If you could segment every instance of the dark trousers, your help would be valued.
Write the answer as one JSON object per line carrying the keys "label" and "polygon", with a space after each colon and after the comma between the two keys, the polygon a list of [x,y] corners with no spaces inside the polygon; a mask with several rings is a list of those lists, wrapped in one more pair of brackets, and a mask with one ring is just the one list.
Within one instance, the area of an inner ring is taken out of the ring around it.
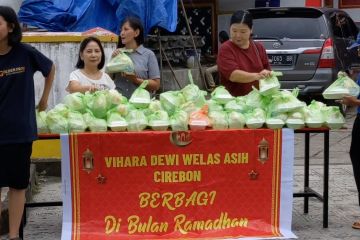
{"label": "dark trousers", "polygon": [[350,156],[353,168],[354,176],[356,184],[358,190],[359,204],[360,206],[360,114],[358,114],[354,122],[352,133],[352,136],[350,150]]}

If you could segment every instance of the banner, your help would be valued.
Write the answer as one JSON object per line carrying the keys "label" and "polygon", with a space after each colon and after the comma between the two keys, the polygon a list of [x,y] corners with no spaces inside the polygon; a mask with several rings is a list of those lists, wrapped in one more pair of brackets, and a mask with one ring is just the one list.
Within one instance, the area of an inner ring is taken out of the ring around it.
{"label": "banner", "polygon": [[245,129],[241,130],[219,130],[176,132],[167,131],[92,133],[61,135],[62,153],[63,221],[62,240],[134,239],[213,239],[280,238],[295,237],[291,231],[292,205],[292,173],[294,153],[294,132],[288,129],[278,130],[261,129],[257,130]]}

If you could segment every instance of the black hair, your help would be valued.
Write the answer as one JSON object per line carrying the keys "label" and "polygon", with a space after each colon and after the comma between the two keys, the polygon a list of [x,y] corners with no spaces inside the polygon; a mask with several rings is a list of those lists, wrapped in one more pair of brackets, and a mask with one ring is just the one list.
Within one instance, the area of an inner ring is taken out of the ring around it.
{"label": "black hair", "polygon": [[227,32],[222,30],[222,31],[219,32],[219,39],[220,43],[222,43],[228,40],[229,40],[229,36]]}
{"label": "black hair", "polygon": [[83,40],[80,45],[78,60],[76,64],[76,68],[80,69],[84,68],[84,62],[81,58],[80,56],[81,54],[89,43],[93,41],[97,43],[102,53],[101,60],[97,67],[99,70],[103,68],[105,63],[105,55],[103,47],[100,40],[98,38],[91,36],[84,39]]}
{"label": "black hair", "polygon": [[[136,31],[137,30],[139,30],[139,34],[136,38],[135,36],[135,40],[138,46],[144,43],[144,29],[143,25],[141,21],[138,17],[132,16],[128,16],[130,17],[125,18],[121,25],[122,26],[127,22],[129,23],[130,27]],[[120,30],[120,35],[119,33],[117,48],[121,48],[124,47],[124,44],[122,44],[121,39],[121,35],[120,37],[121,32]]]}
{"label": "black hair", "polygon": [[238,11],[237,11],[231,16],[230,25],[239,23],[241,24],[245,24],[251,29],[252,29],[253,23],[253,19],[251,13],[247,12],[249,11],[240,10]]}
{"label": "black hair", "polygon": [[0,6],[0,16],[2,16],[7,23],[9,27],[13,29],[13,31],[8,33],[8,45],[13,46],[21,42],[22,36],[22,34],[19,22],[17,16],[15,12],[12,8],[5,6]]}

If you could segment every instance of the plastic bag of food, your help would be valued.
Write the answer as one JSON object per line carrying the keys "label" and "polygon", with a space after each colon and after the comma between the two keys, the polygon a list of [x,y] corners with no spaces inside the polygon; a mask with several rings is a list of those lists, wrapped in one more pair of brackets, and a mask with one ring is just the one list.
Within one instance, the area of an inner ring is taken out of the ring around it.
{"label": "plastic bag of food", "polygon": [[329,107],[324,107],[324,110],[323,110],[325,117],[326,121],[325,122],[326,126],[332,129],[339,129],[343,127],[345,123],[345,120],[343,115],[342,115],[340,110],[338,106],[327,106]]}
{"label": "plastic bag of food", "polygon": [[211,122],[213,129],[227,129],[229,125],[228,121],[228,117],[226,112],[224,111],[211,111],[213,112],[209,112],[209,118]]}
{"label": "plastic bag of food", "polygon": [[323,113],[323,110],[326,105],[323,103],[313,100],[308,106],[304,107],[304,116],[306,125],[311,128],[318,128],[322,126],[324,124],[325,120]]}
{"label": "plastic bag of food", "polygon": [[209,111],[209,112],[216,111],[223,111],[224,109],[222,105],[216,101],[212,99],[208,99],[210,100],[207,100],[206,104],[208,105]]}
{"label": "plastic bag of food", "polygon": [[302,110],[298,110],[293,112],[288,113],[288,117],[286,121],[287,128],[288,127],[294,129],[299,129],[305,127],[304,114]]}
{"label": "plastic bag of food", "polygon": [[121,114],[121,116],[126,117],[130,111],[136,109],[134,106],[128,103],[124,103],[126,104],[120,104],[114,108],[118,109],[117,110],[117,112]]}
{"label": "plastic bag of food", "polygon": [[207,127],[212,125],[208,116],[208,107],[209,106],[205,105],[199,110],[191,113],[189,117],[189,121],[190,129],[195,130],[203,130]]}
{"label": "plastic bag of food", "polygon": [[83,118],[83,115],[79,112],[74,111],[70,111],[68,114],[68,121],[69,131],[72,132],[83,132],[86,130],[87,126]]}
{"label": "plastic bag of food", "polygon": [[192,76],[190,69],[188,72],[188,76],[190,83],[190,84],[184,87],[181,91],[184,97],[186,102],[193,102],[197,107],[201,107],[205,105],[206,102],[205,97],[207,93],[204,91],[200,90],[198,86],[194,84]]}
{"label": "plastic bag of food", "polygon": [[224,107],[226,111],[235,111],[240,113],[244,113],[249,110],[249,108],[246,104],[246,98],[243,96],[239,96],[241,97],[236,97],[235,99],[230,101],[227,103],[226,103],[225,107]]}
{"label": "plastic bag of food", "polygon": [[70,110],[75,111],[81,112],[85,112],[86,106],[86,105],[83,100],[85,94],[78,92],[75,93],[69,94],[65,96],[64,101],[64,103]]}
{"label": "plastic bag of food", "polygon": [[247,106],[247,110],[259,108],[265,109],[268,104],[267,102],[267,98],[266,97],[261,95],[258,90],[254,86],[253,89],[250,93],[245,96],[244,95],[246,106]]}
{"label": "plastic bag of food", "polygon": [[143,108],[147,108],[150,103],[150,93],[145,89],[148,84],[148,80],[144,80],[140,86],[134,91],[129,100],[129,102],[135,106],[135,107],[140,109]]}
{"label": "plastic bag of food", "polygon": [[223,86],[219,86],[214,89],[214,90],[211,94],[213,100],[214,100],[221,104],[225,104],[235,98],[228,92],[228,90]]}
{"label": "plastic bag of food", "polygon": [[245,117],[242,113],[235,111],[233,111],[228,114],[228,118],[229,128],[232,129],[240,129],[244,128],[246,122],[246,118]]}
{"label": "plastic bag of food", "polygon": [[270,76],[259,80],[259,91],[261,95],[268,95],[273,94],[279,90],[280,88],[280,84],[278,80],[278,76],[282,76],[283,75],[282,72],[271,71],[271,72]]}
{"label": "plastic bag of food", "polygon": [[106,116],[106,114],[111,105],[108,101],[107,94],[106,96],[106,91],[97,91],[91,95],[93,95],[93,97],[88,99],[90,100],[87,103],[88,108],[89,108],[96,118],[105,118]]}
{"label": "plastic bag of food", "polygon": [[107,130],[107,123],[105,119],[101,119],[94,117],[95,118],[91,118],[88,124],[89,128],[91,132],[106,132]]}
{"label": "plastic bag of food", "polygon": [[148,124],[148,120],[142,110],[135,109],[130,112],[129,113],[126,118],[126,119],[128,123],[128,131],[140,131],[144,130],[147,126]]}
{"label": "plastic bag of food", "polygon": [[118,90],[113,89],[109,89],[111,90],[106,90],[107,101],[112,105],[115,106],[120,104],[124,104],[127,103],[127,98],[117,91]]}
{"label": "plastic bag of food", "polygon": [[180,109],[188,113],[189,116],[192,112],[198,111],[202,108],[196,106],[193,102],[186,102],[180,106]]}
{"label": "plastic bag of food", "polygon": [[127,128],[128,124],[126,120],[122,116],[116,109],[113,109],[107,112],[107,126],[113,131],[125,131]]}
{"label": "plastic bag of food", "polygon": [[121,48],[118,55],[117,55],[109,61],[110,62],[106,65],[105,70],[108,73],[116,73],[121,72],[129,74],[134,74],[135,71],[134,66],[134,65],[131,59],[127,54],[130,52],[132,52],[132,50],[122,48],[122,50]]}
{"label": "plastic bag of food", "polygon": [[185,100],[181,92],[179,91],[168,91],[160,94],[160,101],[163,108],[166,111],[170,114],[173,114],[178,107],[182,105],[185,101]]}
{"label": "plastic bag of food", "polygon": [[322,94],[325,99],[340,99],[347,95],[355,96],[356,97],[358,96],[360,92],[360,88],[358,84],[353,80],[349,77],[348,77],[346,73],[340,71],[338,74],[338,77]]}
{"label": "plastic bag of food", "polygon": [[49,133],[49,129],[46,122],[47,114],[45,111],[41,111],[41,112],[36,111],[36,117],[37,129],[38,133]]}
{"label": "plastic bag of food", "polygon": [[168,113],[166,111],[162,110],[159,110],[155,112],[148,117],[148,124],[153,130],[160,131],[166,131],[169,126],[170,125]]}
{"label": "plastic bag of food", "polygon": [[51,133],[67,133],[68,131],[68,122],[67,118],[69,110],[68,109],[64,104],[58,104],[52,109],[47,113],[46,122],[49,129]]}
{"label": "plastic bag of food", "polygon": [[297,97],[298,91],[298,89],[295,89],[291,92],[290,92],[286,90],[281,91],[273,96],[272,95],[272,100],[269,105],[268,107],[269,111],[278,113],[289,112],[295,111],[302,108],[307,105],[305,103],[300,101]]}
{"label": "plastic bag of food", "polygon": [[264,110],[260,108],[256,108],[246,113],[246,125],[248,128],[255,129],[260,128],[264,125],[266,118],[266,114]]}
{"label": "plastic bag of food", "polygon": [[182,110],[179,109],[178,108],[170,118],[170,122],[171,128],[173,131],[187,131],[188,129],[188,121],[189,117],[188,113]]}
{"label": "plastic bag of food", "polygon": [[271,129],[278,129],[283,127],[284,126],[288,116],[287,115],[286,113],[269,112],[268,111],[266,120],[265,122],[267,127]]}

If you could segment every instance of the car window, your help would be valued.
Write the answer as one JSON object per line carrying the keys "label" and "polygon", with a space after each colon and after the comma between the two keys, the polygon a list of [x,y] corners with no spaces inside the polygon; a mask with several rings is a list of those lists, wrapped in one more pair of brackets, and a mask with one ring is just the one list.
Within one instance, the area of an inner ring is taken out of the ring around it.
{"label": "car window", "polygon": [[354,38],[357,34],[358,31],[356,26],[352,20],[352,19],[340,12],[336,12],[330,16],[330,21],[334,36],[340,38]]}
{"label": "car window", "polygon": [[328,36],[328,32],[325,27],[324,19],[322,17],[312,18],[299,18],[288,17],[284,18],[264,18],[254,19],[253,28],[253,35],[258,38],[265,37],[274,37],[282,39],[286,38],[295,39],[316,39],[325,38]]}

